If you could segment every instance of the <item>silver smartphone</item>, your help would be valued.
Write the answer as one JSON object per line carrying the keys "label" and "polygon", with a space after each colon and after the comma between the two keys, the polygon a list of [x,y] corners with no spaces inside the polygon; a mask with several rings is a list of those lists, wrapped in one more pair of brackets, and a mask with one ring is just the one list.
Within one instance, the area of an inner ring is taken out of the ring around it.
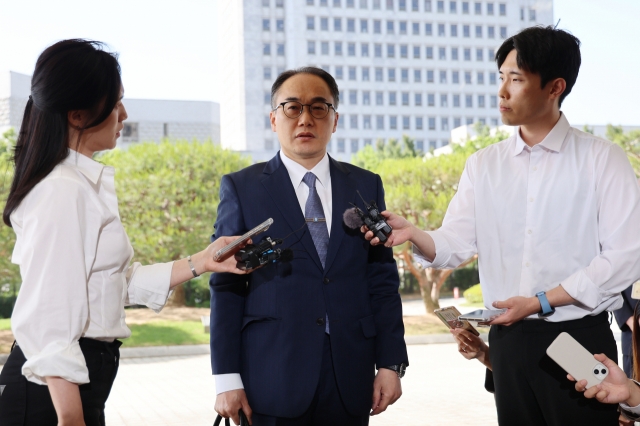
{"label": "silver smartphone", "polygon": [[593,354],[588,351],[568,333],[562,331],[546,350],[547,355],[578,381],[583,380],[587,380],[587,389],[602,382],[608,374],[608,368],[594,358]]}
{"label": "silver smartphone", "polygon": [[258,234],[267,230],[273,222],[273,218],[270,218],[265,221],[249,231],[226,246],[216,252],[214,256],[214,260],[217,261],[223,257],[228,253],[233,250],[241,244],[245,242],[254,236]]}
{"label": "silver smartphone", "polygon": [[506,309],[494,310],[487,310],[481,309],[479,310],[473,311],[459,316],[458,319],[461,320],[471,321],[480,323],[484,323],[489,322],[506,312]]}

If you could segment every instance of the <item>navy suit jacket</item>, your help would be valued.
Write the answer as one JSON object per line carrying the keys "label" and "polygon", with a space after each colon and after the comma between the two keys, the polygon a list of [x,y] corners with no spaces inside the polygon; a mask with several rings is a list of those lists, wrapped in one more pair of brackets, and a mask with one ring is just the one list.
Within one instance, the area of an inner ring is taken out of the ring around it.
{"label": "navy suit jacket", "polygon": [[289,263],[280,262],[269,264],[249,275],[213,274],[211,278],[211,360],[214,374],[240,373],[251,409],[262,414],[280,417],[298,417],[310,406],[319,380],[325,335],[324,316],[328,313],[333,363],[340,394],[348,411],[354,415],[365,415],[370,411],[375,368],[407,362],[397,266],[391,250],[382,246],[372,247],[358,229],[352,230],[344,225],[342,215],[352,202],[358,201],[357,189],[367,201],[374,200],[384,210],[384,190],[379,176],[351,165],[330,159],[333,215],[327,258],[323,269],[288,173],[278,154],[267,163],[261,163],[222,177],[218,213],[213,237],[242,234],[269,218],[275,220],[269,230],[256,238],[256,243],[264,237],[281,238],[291,234],[280,247],[294,249],[294,259]]}

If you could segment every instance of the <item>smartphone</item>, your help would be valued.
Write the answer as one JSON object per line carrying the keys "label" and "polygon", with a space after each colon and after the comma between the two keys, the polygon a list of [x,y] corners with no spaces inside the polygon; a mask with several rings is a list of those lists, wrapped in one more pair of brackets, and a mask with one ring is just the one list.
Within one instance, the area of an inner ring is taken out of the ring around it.
{"label": "smartphone", "polygon": [[254,236],[258,234],[267,230],[273,222],[273,218],[270,218],[265,221],[259,225],[249,231],[226,246],[216,252],[214,256],[214,260],[217,261],[225,255],[234,249]]}
{"label": "smartphone", "polygon": [[506,312],[506,309],[494,310],[482,310],[482,309],[463,314],[458,317],[459,320],[463,320],[472,321],[480,323],[485,323],[489,322]]}
{"label": "smartphone", "polygon": [[568,333],[562,331],[546,350],[547,355],[577,380],[587,380],[587,389],[602,382],[608,374],[608,368],[596,360],[593,355],[588,351]]}
{"label": "smartphone", "polygon": [[462,328],[468,331],[477,336],[479,336],[479,332],[467,321],[463,320],[459,320],[460,313],[455,307],[451,306],[435,310],[434,312],[443,323],[451,329],[456,328]]}

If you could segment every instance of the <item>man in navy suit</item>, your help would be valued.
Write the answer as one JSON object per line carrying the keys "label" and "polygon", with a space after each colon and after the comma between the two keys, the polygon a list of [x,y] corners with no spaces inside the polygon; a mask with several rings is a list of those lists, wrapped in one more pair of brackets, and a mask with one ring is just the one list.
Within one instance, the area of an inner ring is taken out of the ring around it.
{"label": "man in navy suit", "polygon": [[281,144],[281,151],[267,163],[257,164],[223,177],[220,189],[220,201],[214,235],[240,235],[269,218],[275,221],[267,232],[255,238],[256,242],[266,236],[285,239],[281,247],[293,249],[294,257],[290,262],[270,263],[249,275],[239,278],[226,274],[214,274],[211,279],[211,360],[218,394],[215,406],[217,412],[238,422],[239,408],[252,418],[254,426],[275,425],[367,425],[369,416],[382,412],[401,396],[400,379],[408,362],[404,337],[398,273],[391,249],[369,246],[358,229],[352,230],[344,225],[342,215],[351,203],[359,201],[357,190],[368,200],[373,200],[384,210],[384,193],[380,176],[328,157],[327,146],[337,126],[339,93],[333,76],[318,68],[308,67],[282,73],[273,84],[271,122]]}

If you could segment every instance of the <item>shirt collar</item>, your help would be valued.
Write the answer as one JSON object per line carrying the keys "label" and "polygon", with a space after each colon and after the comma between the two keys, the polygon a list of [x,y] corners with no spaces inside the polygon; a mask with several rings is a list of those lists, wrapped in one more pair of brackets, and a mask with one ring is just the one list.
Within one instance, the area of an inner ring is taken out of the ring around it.
{"label": "shirt collar", "polygon": [[307,172],[311,172],[316,176],[317,180],[322,186],[326,188],[330,181],[330,164],[327,152],[320,161],[314,168],[308,171],[305,167],[291,159],[285,155],[281,151],[279,152],[280,158],[288,172],[294,188],[297,188],[301,183],[304,176]]}
{"label": "shirt collar", "polygon": [[[556,152],[560,152],[563,143],[570,128],[570,125],[567,119],[562,112],[560,118],[556,124],[543,140],[537,145],[539,145],[550,151]],[[518,130],[516,133],[516,138],[514,152],[514,156],[518,155],[525,149],[531,149],[523,140],[520,134],[520,129],[518,126]]]}
{"label": "shirt collar", "polygon": [[69,154],[62,163],[69,166],[77,169],[91,181],[95,185],[101,177],[103,170],[105,166],[72,149],[69,149]]}

